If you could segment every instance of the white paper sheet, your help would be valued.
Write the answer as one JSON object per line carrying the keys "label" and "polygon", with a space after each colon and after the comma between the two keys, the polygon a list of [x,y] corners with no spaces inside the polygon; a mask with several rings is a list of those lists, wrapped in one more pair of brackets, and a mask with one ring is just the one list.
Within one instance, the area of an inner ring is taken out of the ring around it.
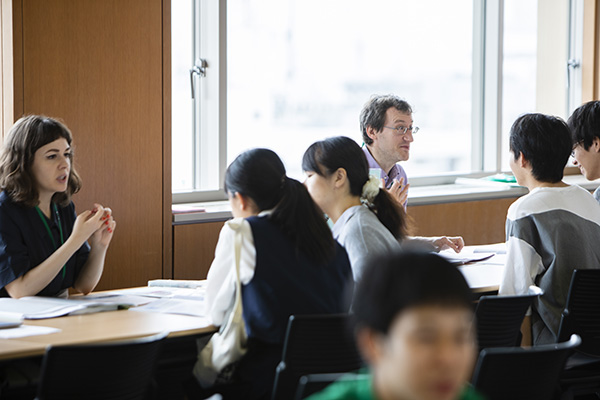
{"label": "white paper sheet", "polygon": [[12,339],[21,338],[29,336],[33,336],[49,334],[53,333],[60,332],[60,329],[51,327],[38,326],[30,325],[22,325],[16,328],[4,329],[0,330],[0,339]]}
{"label": "white paper sheet", "polygon": [[193,316],[204,317],[205,315],[205,307],[204,302],[200,302],[195,300],[178,299],[170,298],[162,298],[142,306],[131,308],[132,311],[141,311],[165,313],[189,315]]}

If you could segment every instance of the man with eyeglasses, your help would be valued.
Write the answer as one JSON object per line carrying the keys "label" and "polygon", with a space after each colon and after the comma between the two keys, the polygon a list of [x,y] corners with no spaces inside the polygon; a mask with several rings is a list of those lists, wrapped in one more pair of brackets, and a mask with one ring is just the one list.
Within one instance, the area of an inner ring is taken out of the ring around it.
{"label": "man with eyeglasses", "polygon": [[[583,175],[589,180],[595,180],[600,178],[600,101],[591,101],[581,106],[575,110],[568,120],[568,125],[570,129],[573,145],[573,150],[571,154],[574,165],[578,167]],[[600,188],[597,188],[593,196],[600,203]]]}
{"label": "man with eyeglasses", "polygon": [[375,95],[364,106],[360,115],[360,123],[364,144],[363,148],[371,170],[379,170],[379,176],[383,181],[387,190],[406,208],[409,184],[405,170],[397,162],[409,160],[410,145],[414,140],[413,135],[418,131],[418,127],[413,127],[412,108],[407,102],[394,95]]}

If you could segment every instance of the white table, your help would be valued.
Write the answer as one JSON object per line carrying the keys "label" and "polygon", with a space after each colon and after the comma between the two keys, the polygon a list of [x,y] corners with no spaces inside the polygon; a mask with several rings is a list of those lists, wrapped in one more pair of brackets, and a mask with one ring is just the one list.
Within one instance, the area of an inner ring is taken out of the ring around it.
{"label": "white table", "polygon": [[450,250],[445,250],[439,254],[450,257],[458,257],[466,259],[472,259],[479,258],[487,253],[495,253],[494,256],[486,260],[462,265],[458,267],[463,274],[467,282],[474,292],[478,293],[497,292],[503,277],[506,259],[506,248],[504,243],[497,243],[499,244],[474,246],[465,246],[461,253],[457,254]]}

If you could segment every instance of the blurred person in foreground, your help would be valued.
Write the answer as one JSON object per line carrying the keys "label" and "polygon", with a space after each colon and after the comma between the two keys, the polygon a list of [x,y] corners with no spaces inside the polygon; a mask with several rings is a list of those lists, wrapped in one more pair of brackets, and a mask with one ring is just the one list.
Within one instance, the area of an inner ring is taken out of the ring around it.
{"label": "blurred person in foreground", "polygon": [[310,396],[310,400],[332,399],[391,400],[415,399],[422,400],[452,400],[483,399],[468,384],[477,352],[470,289],[460,271],[440,256],[423,252],[397,252],[373,260],[367,269],[376,269],[376,273],[366,273],[357,286],[353,305],[355,316],[355,334],[358,347],[368,366],[368,372],[348,375],[319,392]]}

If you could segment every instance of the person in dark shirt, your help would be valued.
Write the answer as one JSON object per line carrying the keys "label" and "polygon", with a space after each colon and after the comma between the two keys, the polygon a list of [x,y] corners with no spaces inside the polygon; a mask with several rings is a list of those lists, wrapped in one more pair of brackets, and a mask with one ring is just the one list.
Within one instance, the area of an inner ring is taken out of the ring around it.
{"label": "person in dark shirt", "polygon": [[19,119],[9,131],[0,154],[0,267],[0,297],[20,297],[37,295],[67,297],[69,287],[85,294],[91,292],[97,284],[103,271],[105,257],[116,226],[111,209],[98,204],[77,216],[70,197],[81,188],[81,181],[73,166],[72,134],[66,126],[57,120],[45,116],[31,115]]}

